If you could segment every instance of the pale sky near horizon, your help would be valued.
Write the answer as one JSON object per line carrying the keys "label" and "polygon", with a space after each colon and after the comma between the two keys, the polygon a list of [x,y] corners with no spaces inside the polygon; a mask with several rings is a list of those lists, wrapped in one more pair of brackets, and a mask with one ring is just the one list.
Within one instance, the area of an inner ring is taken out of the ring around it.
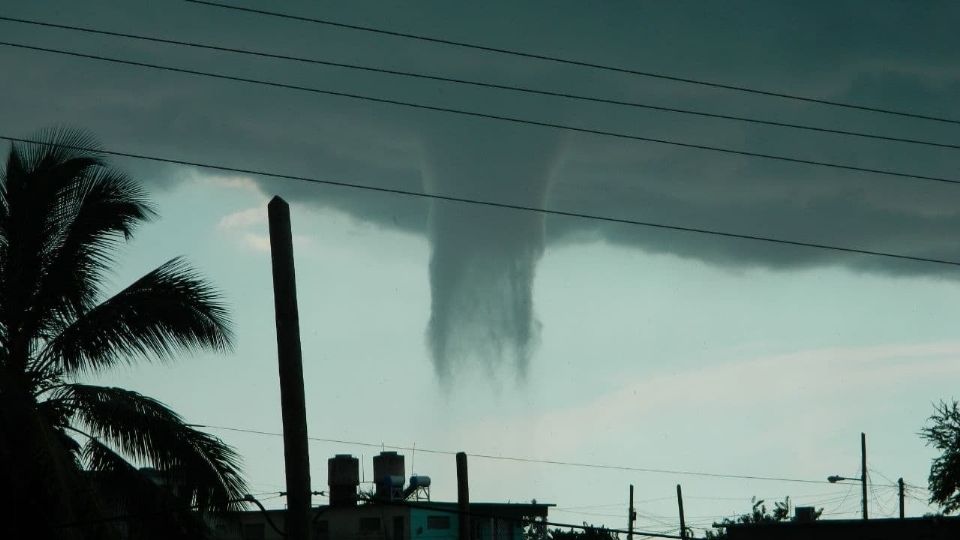
{"label": "pale sky near horizon", "polygon": [[[839,270],[789,272],[717,270],[701,263],[596,243],[547,251],[539,276],[537,301],[545,329],[541,349],[525,384],[475,373],[446,392],[437,385],[423,350],[428,291],[422,267],[428,246],[411,235],[391,233],[334,212],[321,212],[293,205],[310,433],[314,437],[532,458],[720,473],[820,479],[830,474],[857,475],[860,430],[868,432],[869,458],[877,483],[889,483],[879,475],[923,485],[931,454],[916,435],[934,399],[952,396],[953,379],[960,371],[960,342],[952,338],[951,323],[960,291],[955,284],[927,278],[883,278]],[[268,254],[265,244],[265,196],[250,181],[214,179],[191,173],[192,179],[157,197],[162,216],[176,209],[194,220],[163,219],[144,228],[134,244],[117,282],[125,282],[171,255],[183,253],[223,289],[233,308],[238,332],[237,354],[186,360],[170,366],[135,366],[105,378],[111,383],[131,387],[164,400],[195,423],[277,432],[280,426]],[[614,516],[620,507],[579,508],[617,503],[632,481],[642,505],[640,524],[652,531],[674,515],[673,484],[684,484],[689,516],[719,516],[748,508],[750,496],[792,495],[796,504],[818,503],[839,518],[858,514],[859,488],[622,472],[493,461],[472,459],[474,496],[483,500],[539,500],[574,509],[553,513],[555,521],[621,524]],[[282,490],[282,446],[279,438],[212,430],[242,452],[254,491]],[[453,457],[406,453],[409,472],[433,475],[437,500],[455,497]],[[375,448],[311,442],[314,485],[323,490],[326,458],[341,451],[364,457],[367,475]],[[877,487],[876,495],[887,512],[894,510],[894,489]],[[907,499],[910,513],[926,511],[917,500]],[[224,207],[220,214],[208,212],[212,199]]]}
{"label": "pale sky near horizon", "polygon": [[[384,196],[183,167],[161,167],[117,159],[115,163],[146,182],[161,217],[142,229],[120,259],[113,288],[121,286],[173,256],[184,255],[226,294],[236,324],[236,351],[223,356],[203,355],[167,365],[136,365],[101,378],[162,400],[194,423],[279,432],[280,423],[266,203],[276,193],[292,201],[309,433],[320,438],[422,448],[407,458],[407,471],[433,476],[435,500],[455,498],[455,459],[429,449],[633,467],[821,480],[832,474],[858,475],[860,431],[866,432],[872,481],[924,486],[933,454],[917,435],[937,400],[954,398],[960,374],[960,285],[956,271],[936,266],[633,228],[593,225],[555,216],[543,222],[455,209],[439,223],[437,209]],[[585,211],[958,260],[956,187],[675,150],[523,127],[507,128],[366,104],[0,49],[0,63],[17,76],[0,89],[3,133],[22,136],[55,123],[90,129],[107,148],[383,185],[528,201]],[[792,5],[740,2],[723,4],[618,2],[599,4],[493,3],[485,9],[423,2],[413,11],[395,2],[284,5],[287,12],[581,58],[663,72],[959,117],[960,72],[956,5],[877,2],[868,11],[856,2]],[[124,8],[114,2],[32,4],[3,1],[2,14],[491,80],[949,142],[956,141],[957,127],[844,112],[437,48],[172,2]],[[945,176],[956,176],[956,152],[764,129],[439,86],[431,87],[300,66],[194,53],[3,23],[4,39],[434,103],[577,123],[656,136]],[[552,521],[624,527],[628,483],[636,485],[640,530],[676,532],[675,484],[683,484],[688,522],[698,528],[749,508],[751,495],[822,506],[830,518],[859,515],[858,487],[621,471],[474,458],[470,460],[472,500],[553,502]],[[445,257],[472,262],[482,275],[457,274],[467,285],[450,296],[454,309],[477,297],[490,321],[452,315],[464,355],[449,361],[454,376],[441,385],[428,327],[442,291],[430,263],[447,234]],[[253,492],[283,490],[282,439],[211,429],[241,452]],[[531,271],[532,326],[536,330],[525,376],[518,375],[510,345],[525,342],[510,330],[527,296],[482,299],[502,283],[501,267]],[[313,489],[325,490],[326,459],[337,452],[361,456],[368,476],[375,447],[312,442]],[[876,486],[870,508],[875,517],[896,512],[896,489]],[[499,361],[474,340],[485,334],[508,351]],[[907,498],[908,515],[929,511],[919,500]]]}

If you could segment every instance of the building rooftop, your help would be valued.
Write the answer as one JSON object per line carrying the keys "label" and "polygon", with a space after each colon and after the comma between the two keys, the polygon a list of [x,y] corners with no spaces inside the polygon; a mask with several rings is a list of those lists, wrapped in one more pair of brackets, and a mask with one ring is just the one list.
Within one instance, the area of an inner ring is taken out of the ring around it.
{"label": "building rooftop", "polygon": [[726,525],[729,540],[804,540],[812,538],[822,539],[865,540],[897,540],[908,539],[943,540],[960,538],[960,517],[930,516],[898,519],[894,518],[868,519],[831,519],[800,522],[792,521],[771,523],[737,524]]}

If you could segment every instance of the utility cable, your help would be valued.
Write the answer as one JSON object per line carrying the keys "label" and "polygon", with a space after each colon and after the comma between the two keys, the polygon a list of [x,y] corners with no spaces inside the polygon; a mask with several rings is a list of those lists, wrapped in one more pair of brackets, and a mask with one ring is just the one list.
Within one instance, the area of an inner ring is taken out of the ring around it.
{"label": "utility cable", "polygon": [[881,169],[744,150],[706,145],[675,140],[641,136],[619,132],[529,119],[453,108],[330,90],[252,78],[228,75],[89,54],[66,50],[0,41],[0,45],[16,48],[76,57],[132,66],[204,77],[340,97],[358,100],[472,117],[609,137],[740,156],[858,172],[952,184],[960,184],[960,179],[911,173],[887,169]]}
{"label": "utility cable", "polygon": [[917,502],[923,504],[926,508],[931,509],[931,508],[939,510],[939,507],[935,504],[931,503],[931,501],[911,494],[907,494],[907,496]]}
{"label": "utility cable", "polygon": [[259,57],[289,61],[383,74],[487,88],[590,102],[710,118],[743,122],[762,125],[886,141],[951,149],[960,149],[960,145],[927,140],[883,135],[871,133],[830,128],[703,111],[662,106],[556,91],[443,76],[430,74],[396,70],[297,56],[165,38],[72,25],[68,25],[39,20],[0,16],[0,21],[5,21],[122,38]]}
{"label": "utility cable", "polygon": [[852,491],[855,484],[851,483],[843,497],[837,505],[832,508],[831,512],[827,512],[828,515],[834,513],[836,513],[842,509]]}
{"label": "utility cable", "polygon": [[[897,484],[897,482],[886,475],[882,471],[878,470],[875,466],[870,466],[870,475],[875,474],[879,475],[882,478],[891,484]],[[869,475],[868,476],[868,480],[870,480]]]}
{"label": "utility cable", "polygon": [[[388,501],[378,501],[378,504],[393,506],[401,506],[419,509],[481,518],[504,519],[504,516],[472,510],[462,511],[458,508],[453,508],[436,504],[405,501],[394,502]],[[583,530],[603,530],[610,533],[627,534],[627,530],[608,528],[599,526],[581,525],[554,522],[543,520],[517,519],[511,516],[506,516],[507,521],[525,522],[527,524],[548,527],[569,528]],[[642,531],[633,531],[633,534],[658,538],[681,539],[681,536],[640,530]],[[700,540],[688,536],[689,540]]]}
{"label": "utility cable", "polygon": [[[554,507],[555,510],[563,511],[586,510],[598,509],[613,508],[619,508],[623,507],[623,502],[618,502],[616,503],[604,504],[581,506],[574,506]],[[658,498],[655,500],[665,500],[669,499],[665,497],[663,498]],[[635,504],[640,504],[641,501],[635,501]],[[668,497],[672,500],[675,497]]]}
{"label": "utility cable", "polygon": [[[260,170],[187,160],[79,146],[59,145],[65,148],[126,158],[188,166],[244,174],[370,191],[419,198],[530,212],[604,222],[738,239],[872,256],[894,259],[953,266],[960,266],[960,261],[924,257],[818,243],[782,239],[757,235],[735,233],[711,229],[643,221],[548,208],[544,208],[480,199],[453,196],[360,184],[278,173]],[[0,133],[0,139],[29,144],[47,145],[52,144],[44,141],[11,136]]]}
{"label": "utility cable", "polygon": [[[593,509],[612,508],[614,507],[619,508],[623,507],[623,501],[606,504],[583,506],[573,506],[557,507],[557,509],[568,510]],[[634,505],[653,502],[657,502],[669,500],[673,501],[677,500],[675,496],[669,496],[665,497],[660,497],[635,500]],[[685,497],[685,499],[693,498],[695,497]]]}
{"label": "utility cable", "polygon": [[282,537],[287,537],[288,535],[285,530],[281,530],[276,524],[273,520],[269,513],[262,503],[254,497],[249,496],[244,498],[244,501],[253,503],[257,506],[272,529]]}
{"label": "utility cable", "polygon": [[335,27],[465,48],[557,63],[671,81],[745,93],[805,102],[876,113],[954,124],[960,124],[960,120],[946,117],[858,104],[805,96],[785,92],[765,90],[737,85],[640,70],[529,52],[520,51],[423,35],[396,31],[324,19],[301,16],[284,13],[238,6],[205,0],[183,0],[190,3],[303,22],[313,23]]}
{"label": "utility cable", "polygon": [[875,504],[877,509],[882,516],[888,517],[892,515],[892,512],[887,509],[886,505],[882,503],[873,486],[871,484],[870,489],[870,494]]}
{"label": "utility cable", "polygon": [[[731,479],[821,484],[830,483],[826,480],[819,480],[752,475],[728,474],[671,469],[666,469],[613,465],[595,464],[589,463],[507,456],[481,453],[468,452],[469,456],[481,459],[587,468],[636,472]],[[309,436],[308,440],[319,442],[397,450],[410,451],[412,447],[386,444]],[[196,424],[190,424],[191,427],[221,430],[266,436],[282,437],[282,433],[214,425]],[[417,446],[417,451],[430,454],[447,455],[456,455],[457,452],[453,451],[424,448]],[[859,484],[849,483],[850,487]]]}
{"label": "utility cable", "polygon": [[606,513],[585,511],[571,510],[560,508],[554,508],[554,510],[558,512],[578,515],[582,515],[600,517],[608,517],[619,518],[624,517],[623,514]]}
{"label": "utility cable", "polygon": [[647,520],[658,524],[664,526],[672,526],[674,522],[667,520],[672,518],[665,516],[657,516],[642,512],[634,508],[634,511],[638,517],[643,518]]}

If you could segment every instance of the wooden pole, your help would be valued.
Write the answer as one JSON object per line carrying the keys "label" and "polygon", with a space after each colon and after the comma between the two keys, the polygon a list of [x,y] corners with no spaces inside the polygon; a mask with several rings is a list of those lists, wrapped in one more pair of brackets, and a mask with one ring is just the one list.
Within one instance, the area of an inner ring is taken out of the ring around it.
{"label": "wooden pole", "polygon": [[629,487],[629,496],[628,519],[628,540],[633,540],[633,533],[635,517],[634,504],[634,486],[631,484]]}
{"label": "wooden pole", "polygon": [[457,495],[459,524],[458,533],[458,540],[470,540],[470,517],[468,476],[467,455],[463,452],[456,453],[457,475]]}
{"label": "wooden pole", "polygon": [[905,487],[904,482],[902,477],[898,479],[899,505],[899,518],[904,520],[905,514]]}
{"label": "wooden pole", "polygon": [[861,433],[861,465],[862,479],[861,477],[862,485],[862,513],[864,521],[868,519],[867,485],[868,477],[866,455],[865,433]]}
{"label": "wooden pole", "polygon": [[676,489],[678,502],[680,523],[680,535],[683,540],[687,540],[687,531],[685,525],[685,521],[683,503],[681,486],[678,484]]}
{"label": "wooden pole", "polygon": [[282,420],[283,425],[284,453],[287,494],[286,532],[288,540],[309,540],[311,496],[305,403],[296,286],[289,205],[279,197],[275,197],[268,203],[268,216],[274,292]]}

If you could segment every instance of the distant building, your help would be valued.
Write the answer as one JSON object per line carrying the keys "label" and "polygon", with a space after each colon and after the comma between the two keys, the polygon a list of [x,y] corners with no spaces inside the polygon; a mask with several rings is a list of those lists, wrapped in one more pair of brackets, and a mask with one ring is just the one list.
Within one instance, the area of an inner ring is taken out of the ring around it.
{"label": "distant building", "polygon": [[[394,452],[383,452],[374,458],[375,493],[361,501],[358,495],[359,479],[359,461],[352,456],[340,455],[328,460],[328,473],[330,505],[313,508],[312,538],[317,540],[457,540],[460,514],[456,502],[434,502],[429,500],[430,478],[422,476],[413,476],[405,487],[404,457]],[[471,540],[522,540],[524,527],[534,519],[546,520],[550,505],[533,503],[470,503]],[[285,511],[281,510],[231,512],[212,524],[215,540],[282,540],[285,527]]]}
{"label": "distant building", "polygon": [[727,525],[728,540],[934,540],[953,540],[960,539],[960,518],[936,516],[931,517],[896,519],[860,519],[826,520]]}
{"label": "distant building", "polygon": [[[339,508],[324,506],[315,509],[312,536],[315,540],[355,540],[359,539],[380,540],[457,540],[459,523],[456,503],[423,502],[398,505],[360,504],[352,508]],[[522,540],[524,525],[534,518],[546,519],[549,505],[513,503],[470,503],[472,540]],[[213,525],[215,540],[284,540],[279,531],[285,531],[285,510],[269,510],[265,513],[258,511],[232,512]],[[276,528],[269,525],[268,516]]]}

